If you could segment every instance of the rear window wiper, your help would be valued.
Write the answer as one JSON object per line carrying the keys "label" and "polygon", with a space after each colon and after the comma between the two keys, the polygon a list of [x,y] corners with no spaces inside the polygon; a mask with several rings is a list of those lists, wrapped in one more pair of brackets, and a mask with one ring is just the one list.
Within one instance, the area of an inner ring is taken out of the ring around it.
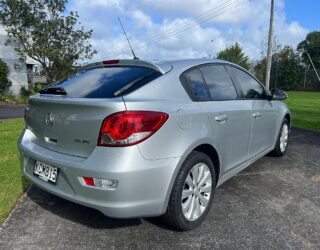
{"label": "rear window wiper", "polygon": [[118,96],[130,88],[137,83],[138,83],[151,76],[156,73],[153,71],[152,71],[147,74],[140,77],[130,82],[115,92],[114,92],[113,96],[117,97]]}
{"label": "rear window wiper", "polygon": [[48,87],[50,88],[46,88],[39,91],[40,94],[44,94],[59,95],[67,95],[67,93],[64,88],[58,87]]}

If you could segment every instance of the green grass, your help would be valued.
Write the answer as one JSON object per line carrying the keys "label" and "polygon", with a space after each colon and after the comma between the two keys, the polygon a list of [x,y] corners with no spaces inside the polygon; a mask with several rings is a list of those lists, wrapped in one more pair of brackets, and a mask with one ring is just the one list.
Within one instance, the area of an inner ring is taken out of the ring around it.
{"label": "green grass", "polygon": [[293,92],[288,92],[289,97],[285,102],[288,106],[292,114],[292,124],[293,126],[312,130],[316,131],[320,131],[320,92],[297,92],[291,91]]}
{"label": "green grass", "polygon": [[28,183],[22,176],[20,169],[19,164],[17,149],[17,141],[23,127],[23,119],[14,119],[16,120],[0,121],[0,188],[0,225],[4,222],[6,218],[15,205],[17,201],[23,193]]}

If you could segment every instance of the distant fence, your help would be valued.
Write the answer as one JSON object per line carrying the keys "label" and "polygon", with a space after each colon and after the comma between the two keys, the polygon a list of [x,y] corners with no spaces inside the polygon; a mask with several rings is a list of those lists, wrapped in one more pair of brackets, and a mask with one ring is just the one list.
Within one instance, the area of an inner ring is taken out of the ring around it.
{"label": "distant fence", "polygon": [[29,75],[28,77],[28,81],[29,83],[35,85],[33,84],[40,83],[46,83],[47,81],[47,80],[46,76],[38,75]]}
{"label": "distant fence", "polygon": [[[273,69],[271,74],[270,85],[270,89],[273,88],[278,88],[286,90],[295,90],[316,91],[320,91],[320,83],[316,75],[314,70],[307,69],[296,73],[296,74],[293,78],[287,76],[293,73],[288,73],[288,75],[284,76],[282,76],[280,71],[275,71],[277,70]],[[317,70],[318,74],[320,75],[320,70]],[[282,74],[286,74],[286,73],[282,71]]]}

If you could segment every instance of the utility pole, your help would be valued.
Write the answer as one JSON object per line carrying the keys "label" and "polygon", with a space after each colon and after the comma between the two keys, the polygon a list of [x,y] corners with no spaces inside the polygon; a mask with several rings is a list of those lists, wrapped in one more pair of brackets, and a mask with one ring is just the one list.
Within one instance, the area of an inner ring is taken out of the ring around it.
{"label": "utility pole", "polygon": [[277,73],[278,69],[278,62],[279,58],[277,58],[276,61],[276,71],[275,75],[276,73],[275,78],[275,88],[274,86],[275,90],[277,88],[277,84],[278,72]]}
{"label": "utility pole", "polygon": [[268,45],[267,56],[267,60],[266,75],[266,79],[265,86],[269,91],[270,79],[271,66],[272,58],[272,45],[273,27],[274,9],[274,0],[271,0],[270,20],[269,29]]}

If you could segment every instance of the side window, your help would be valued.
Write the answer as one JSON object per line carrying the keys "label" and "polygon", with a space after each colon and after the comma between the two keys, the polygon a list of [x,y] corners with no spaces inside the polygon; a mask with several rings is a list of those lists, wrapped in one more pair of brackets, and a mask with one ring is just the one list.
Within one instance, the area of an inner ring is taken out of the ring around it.
{"label": "side window", "polygon": [[206,82],[210,92],[212,99],[217,101],[222,100],[228,100],[237,99],[237,93],[234,86],[232,81],[228,73],[223,65],[208,65],[210,66],[205,66],[200,69]]}
{"label": "side window", "polygon": [[187,84],[187,87],[188,89],[196,100],[207,100],[209,99],[209,95],[206,87],[204,83],[203,78],[201,72],[197,69],[185,73],[184,75],[183,75]]}
{"label": "side window", "polygon": [[241,70],[237,69],[233,67],[230,67],[230,70],[233,76],[236,77],[243,91],[244,95],[245,98],[252,99],[264,99],[265,97],[265,92],[262,86],[252,77],[248,74]]}

